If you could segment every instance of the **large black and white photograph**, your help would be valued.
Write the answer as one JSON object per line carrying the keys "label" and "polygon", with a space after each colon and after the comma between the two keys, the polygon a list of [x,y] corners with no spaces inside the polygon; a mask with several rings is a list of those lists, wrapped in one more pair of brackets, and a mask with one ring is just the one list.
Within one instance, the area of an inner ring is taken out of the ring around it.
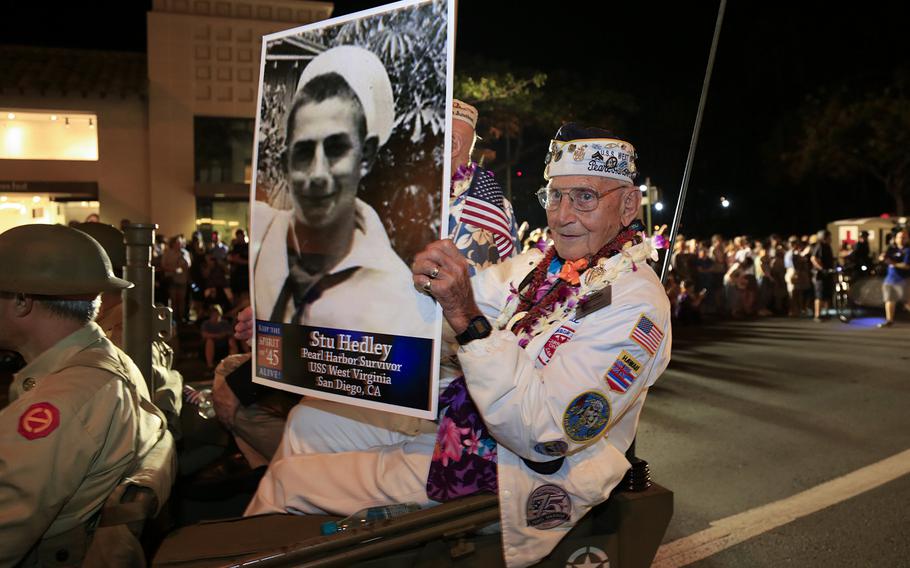
{"label": "large black and white photograph", "polygon": [[438,348],[442,320],[432,298],[414,288],[409,267],[415,254],[440,235],[444,210],[447,100],[451,100],[452,52],[448,2],[436,0],[403,2],[264,37],[251,204],[251,267],[255,319],[256,381],[293,392],[427,418],[435,416]]}

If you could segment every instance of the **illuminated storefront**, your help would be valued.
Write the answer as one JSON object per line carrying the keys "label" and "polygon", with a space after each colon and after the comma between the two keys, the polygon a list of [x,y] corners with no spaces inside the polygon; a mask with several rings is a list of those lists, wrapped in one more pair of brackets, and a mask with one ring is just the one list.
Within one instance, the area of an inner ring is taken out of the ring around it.
{"label": "illuminated storefront", "polygon": [[[0,108],[0,160],[17,160],[41,162],[98,162],[97,116],[91,113],[72,111],[47,111],[12,108]],[[41,182],[0,179],[0,232],[27,223],[65,224],[99,217],[99,207],[97,182]]]}
{"label": "illuminated storefront", "polygon": [[45,183],[0,181],[0,232],[19,225],[32,223],[55,224],[67,224],[73,222],[82,222],[98,217],[99,205],[97,198],[97,185],[90,183]]}

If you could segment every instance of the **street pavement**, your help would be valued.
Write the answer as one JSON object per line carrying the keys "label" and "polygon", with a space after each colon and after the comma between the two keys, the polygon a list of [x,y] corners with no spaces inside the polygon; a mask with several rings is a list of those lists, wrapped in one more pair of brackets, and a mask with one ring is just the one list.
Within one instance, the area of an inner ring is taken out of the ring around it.
{"label": "street pavement", "polygon": [[[675,492],[675,513],[663,543],[671,543],[708,529],[712,522],[787,498],[910,449],[910,323],[904,321],[889,329],[878,329],[873,325],[881,319],[867,318],[845,324],[835,319],[820,324],[806,319],[768,318],[755,320],[708,323],[695,327],[675,327],[671,366],[650,391],[641,417],[636,453],[650,463],[653,480]],[[910,476],[905,475],[866,492],[763,533],[691,564],[698,567],[811,566],[910,566]]]}

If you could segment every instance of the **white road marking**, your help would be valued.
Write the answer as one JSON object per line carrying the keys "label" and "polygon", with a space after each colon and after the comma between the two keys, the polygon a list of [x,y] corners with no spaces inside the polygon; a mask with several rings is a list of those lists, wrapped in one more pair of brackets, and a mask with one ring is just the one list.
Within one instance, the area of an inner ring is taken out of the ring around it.
{"label": "white road marking", "polygon": [[856,496],[910,473],[910,450],[906,450],[888,458],[784,499],[713,522],[709,528],[661,546],[652,564],[652,568],[675,568],[696,562],[768,531]]}

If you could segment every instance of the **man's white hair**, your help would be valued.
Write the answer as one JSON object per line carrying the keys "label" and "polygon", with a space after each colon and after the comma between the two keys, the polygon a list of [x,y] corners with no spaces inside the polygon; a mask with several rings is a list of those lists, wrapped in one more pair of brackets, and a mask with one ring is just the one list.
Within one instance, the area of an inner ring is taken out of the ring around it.
{"label": "man's white hair", "polygon": [[98,314],[101,303],[101,295],[92,300],[76,300],[46,299],[36,300],[36,303],[52,314],[58,317],[71,320],[75,320],[83,325],[87,325],[95,320]]}

